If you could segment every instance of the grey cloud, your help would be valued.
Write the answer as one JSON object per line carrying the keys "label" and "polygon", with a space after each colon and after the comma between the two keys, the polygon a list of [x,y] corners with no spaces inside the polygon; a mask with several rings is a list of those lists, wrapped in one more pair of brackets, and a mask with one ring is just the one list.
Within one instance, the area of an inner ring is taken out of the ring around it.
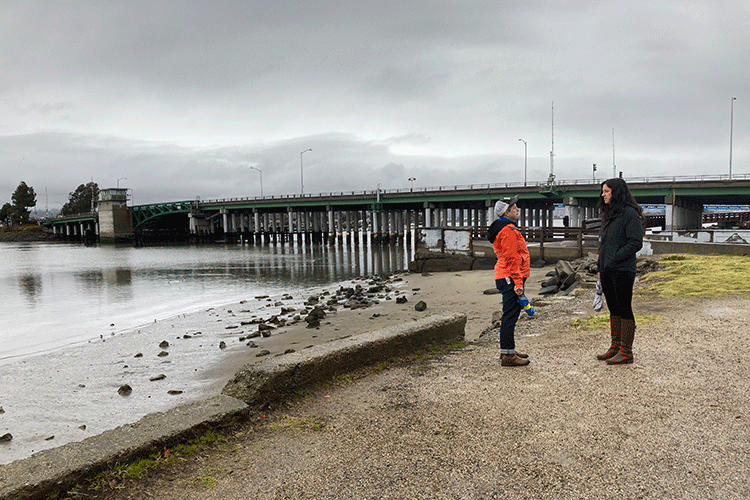
{"label": "grey cloud", "polygon": [[750,173],[750,95],[747,90],[750,15],[747,3],[602,2],[366,1],[166,1],[42,3],[29,0],[0,3],[0,68],[0,202],[23,179],[38,188],[56,189],[58,198],[92,177],[103,186],[125,176],[137,202],[200,197],[235,197],[259,192],[259,177],[247,165],[262,169],[265,194],[291,194],[300,191],[300,150],[314,148],[304,159],[305,192],[408,186],[408,177],[417,177],[419,185],[509,182],[523,175],[523,148],[517,138],[528,140],[529,179],[544,181],[550,168],[551,102],[555,102],[555,172],[559,178],[588,178],[592,163],[611,163],[613,127],[616,134],[617,163],[634,176],[660,172],[725,172],[728,157],[730,96],[739,97],[734,104],[734,171]]}

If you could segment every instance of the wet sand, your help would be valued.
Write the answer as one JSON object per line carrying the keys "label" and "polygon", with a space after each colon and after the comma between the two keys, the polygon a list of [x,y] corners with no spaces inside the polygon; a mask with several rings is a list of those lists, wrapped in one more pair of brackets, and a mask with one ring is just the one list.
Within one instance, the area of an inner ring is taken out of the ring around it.
{"label": "wet sand", "polygon": [[[0,443],[0,465],[27,457],[36,452],[87,438],[126,423],[134,422],[146,415],[219,394],[228,380],[243,366],[264,359],[256,355],[263,350],[269,351],[268,356],[281,355],[289,349],[299,349],[345,336],[339,326],[332,326],[328,319],[319,329],[308,329],[304,321],[273,330],[270,337],[245,338],[258,331],[258,324],[241,324],[280,314],[281,307],[294,308],[296,312],[283,316],[290,319],[304,309],[304,302],[309,297],[367,281],[355,280],[317,289],[296,297],[250,297],[242,302],[166,319],[113,335],[105,334],[98,339],[34,355],[4,360],[0,365],[0,435],[12,434],[12,441]],[[350,314],[357,318],[373,313],[367,308],[361,312],[344,310],[327,317]],[[118,391],[125,383],[133,390],[127,395],[121,395]],[[247,346],[250,341],[257,347]]]}

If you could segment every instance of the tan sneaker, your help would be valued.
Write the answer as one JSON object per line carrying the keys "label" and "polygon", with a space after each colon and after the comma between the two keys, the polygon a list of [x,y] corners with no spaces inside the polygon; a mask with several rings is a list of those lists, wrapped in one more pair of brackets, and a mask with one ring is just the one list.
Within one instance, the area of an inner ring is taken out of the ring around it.
{"label": "tan sneaker", "polygon": [[529,364],[530,360],[519,357],[515,354],[501,354],[501,366],[508,366],[512,367],[517,366],[524,366]]}

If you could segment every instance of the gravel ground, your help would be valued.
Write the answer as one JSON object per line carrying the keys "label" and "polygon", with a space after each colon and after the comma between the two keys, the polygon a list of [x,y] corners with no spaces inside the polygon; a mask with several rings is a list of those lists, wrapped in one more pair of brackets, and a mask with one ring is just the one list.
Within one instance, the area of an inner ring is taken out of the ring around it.
{"label": "gravel ground", "polygon": [[[749,367],[743,351],[750,343],[750,298],[710,299],[636,299],[635,313],[660,316],[660,321],[638,325],[634,347],[635,364],[610,367],[594,357],[608,346],[608,332],[601,330],[572,330],[571,319],[591,314],[591,289],[575,297],[559,297],[539,303],[537,317],[519,322],[517,348],[530,354],[532,363],[524,368],[501,368],[497,331],[491,329],[491,302],[499,309],[500,297],[458,294],[440,306],[468,313],[466,348],[335,383],[317,390],[283,410],[268,413],[259,424],[237,430],[219,450],[210,451],[98,496],[107,499],[442,499],[541,498],[550,499],[655,498],[745,499],[750,497]],[[445,294],[445,280],[476,287],[488,283],[486,272],[478,278],[475,272],[419,281],[427,298],[426,282]]]}

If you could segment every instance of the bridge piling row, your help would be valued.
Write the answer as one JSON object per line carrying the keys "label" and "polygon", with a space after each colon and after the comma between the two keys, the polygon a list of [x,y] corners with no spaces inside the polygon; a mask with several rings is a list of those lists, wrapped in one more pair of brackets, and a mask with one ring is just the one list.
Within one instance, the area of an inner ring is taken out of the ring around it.
{"label": "bridge piling row", "polygon": [[[465,227],[478,234],[492,222],[494,202],[518,194],[522,228],[552,227],[554,206],[565,206],[565,226],[583,228],[585,220],[596,218],[595,206],[600,196],[600,183],[574,181],[531,185],[505,184],[490,184],[402,190],[385,190],[246,198],[201,201],[197,200],[150,204],[127,207],[126,189],[118,187],[104,190],[98,213],[73,215],[41,221],[42,225],[59,237],[81,239],[86,231],[100,233],[102,241],[128,238],[145,241],[228,241],[246,244],[280,244],[294,241],[331,244],[357,244],[359,234],[374,242],[398,241],[410,237],[417,228]],[[699,229],[706,221],[705,204],[747,205],[750,201],[750,177],[730,180],[703,176],[699,179],[683,181],[676,179],[659,178],[628,182],[635,199],[642,204],[660,204],[665,206],[665,214],[661,218],[664,231]],[[101,210],[108,202],[113,206],[111,210]]]}

